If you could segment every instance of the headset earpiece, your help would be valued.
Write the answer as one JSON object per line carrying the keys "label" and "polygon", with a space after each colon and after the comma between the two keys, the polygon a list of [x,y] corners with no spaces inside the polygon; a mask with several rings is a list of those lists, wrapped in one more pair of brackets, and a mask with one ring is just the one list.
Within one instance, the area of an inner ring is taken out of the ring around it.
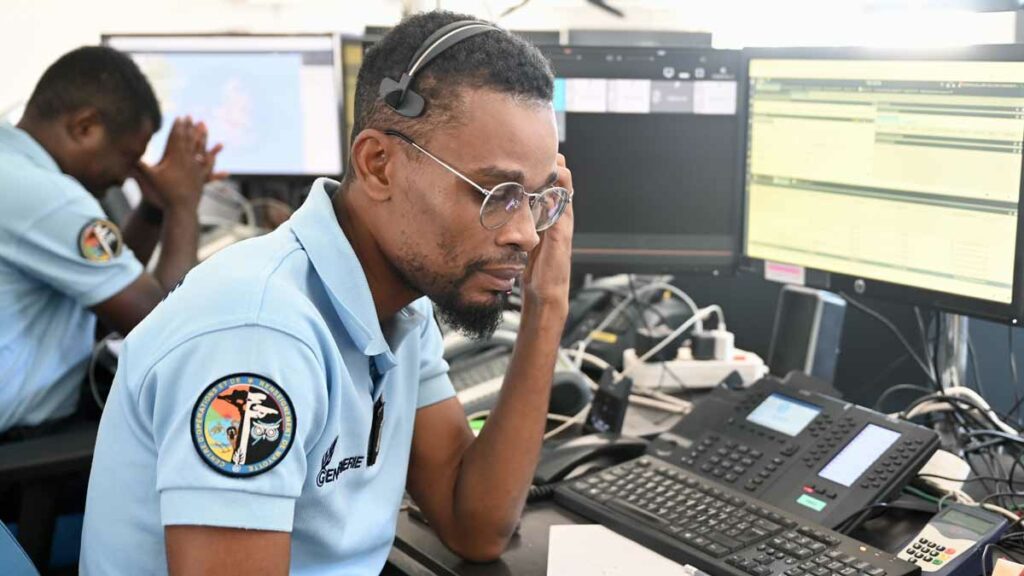
{"label": "headset earpiece", "polygon": [[414,55],[407,70],[398,81],[385,77],[380,84],[379,95],[396,113],[409,118],[416,118],[423,114],[426,105],[423,97],[416,92],[411,87],[418,72],[432,60],[452,46],[466,39],[488,31],[501,31],[495,26],[486,22],[466,20],[452,23],[437,30],[421,45]]}

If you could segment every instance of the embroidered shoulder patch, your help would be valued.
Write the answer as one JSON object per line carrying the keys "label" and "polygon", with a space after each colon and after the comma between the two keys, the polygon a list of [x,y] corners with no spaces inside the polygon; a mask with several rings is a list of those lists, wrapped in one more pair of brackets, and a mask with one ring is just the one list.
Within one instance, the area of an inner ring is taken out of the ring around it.
{"label": "embroidered shoulder patch", "polygon": [[251,477],[270,470],[284,458],[293,444],[295,425],[295,416],[291,402],[286,393],[272,380],[255,374],[241,373],[224,377],[209,385],[198,399],[193,409],[191,432],[193,443],[200,457],[217,472],[234,477]]}
{"label": "embroidered shoulder patch", "polygon": [[123,247],[123,240],[121,232],[117,225],[108,220],[94,219],[83,227],[79,235],[79,249],[82,256],[88,261],[101,263],[112,260],[121,254]]}

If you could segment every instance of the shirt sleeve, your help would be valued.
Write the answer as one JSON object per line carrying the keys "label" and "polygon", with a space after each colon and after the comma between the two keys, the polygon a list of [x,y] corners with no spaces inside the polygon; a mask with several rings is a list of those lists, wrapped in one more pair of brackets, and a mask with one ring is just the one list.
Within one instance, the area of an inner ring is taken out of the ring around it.
{"label": "shirt sleeve", "polygon": [[207,333],[178,346],[148,372],[140,399],[144,414],[149,407],[157,456],[157,479],[162,525],[198,525],[291,532],[295,503],[304,489],[309,463],[306,456],[324,430],[328,408],[326,371],[317,352],[298,338],[273,328],[250,325]]}
{"label": "shirt sleeve", "polygon": [[443,339],[438,325],[433,316],[433,311],[428,301],[426,305],[419,311],[429,316],[428,320],[424,324],[420,337],[420,383],[418,397],[417,408],[422,408],[442,401],[455,396],[455,391],[448,374],[449,366],[443,357]]}
{"label": "shirt sleeve", "polygon": [[125,244],[119,226],[106,219],[98,203],[91,197],[81,197],[51,209],[27,222],[21,221],[21,227],[11,232],[14,237],[2,252],[2,256],[26,274],[73,298],[84,306],[89,307],[109,299],[137,279],[142,272],[142,266],[133,253]]}

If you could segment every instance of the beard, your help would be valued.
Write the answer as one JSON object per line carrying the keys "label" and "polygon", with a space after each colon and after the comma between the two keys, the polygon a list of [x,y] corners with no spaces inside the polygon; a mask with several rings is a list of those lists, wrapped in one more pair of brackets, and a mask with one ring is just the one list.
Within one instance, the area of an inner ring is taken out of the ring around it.
{"label": "beard", "polygon": [[502,263],[521,264],[525,261],[526,254],[516,254],[513,258],[476,260],[468,264],[462,274],[457,277],[446,277],[425,267],[421,258],[414,257],[404,258],[394,264],[399,274],[407,285],[429,298],[435,305],[441,322],[474,340],[485,340],[492,336],[501,323],[502,313],[506,307],[508,299],[508,293],[494,292],[494,296],[488,303],[474,303],[466,302],[462,295],[462,288],[472,275],[487,267]]}

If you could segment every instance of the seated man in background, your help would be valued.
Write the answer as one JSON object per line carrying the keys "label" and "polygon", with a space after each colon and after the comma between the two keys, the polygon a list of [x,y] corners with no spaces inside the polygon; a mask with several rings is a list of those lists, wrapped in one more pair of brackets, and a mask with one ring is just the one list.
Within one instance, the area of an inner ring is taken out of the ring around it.
{"label": "seated man in background", "polygon": [[[30,436],[41,424],[65,418],[76,411],[87,362],[95,340],[97,317],[110,329],[126,334],[164,298],[196,261],[198,231],[197,210],[203,185],[211,176],[219,146],[207,151],[205,126],[188,118],[175,120],[163,159],[153,167],[139,161],[150,139],[162,122],[158,102],[145,76],[128,56],[106,47],[82,47],[63,56],[47,69],[34,89],[19,125],[0,124],[0,439]],[[127,219],[124,232],[104,214],[96,198],[132,175],[138,180],[145,199]],[[142,271],[159,240],[163,246],[153,276]]]}

